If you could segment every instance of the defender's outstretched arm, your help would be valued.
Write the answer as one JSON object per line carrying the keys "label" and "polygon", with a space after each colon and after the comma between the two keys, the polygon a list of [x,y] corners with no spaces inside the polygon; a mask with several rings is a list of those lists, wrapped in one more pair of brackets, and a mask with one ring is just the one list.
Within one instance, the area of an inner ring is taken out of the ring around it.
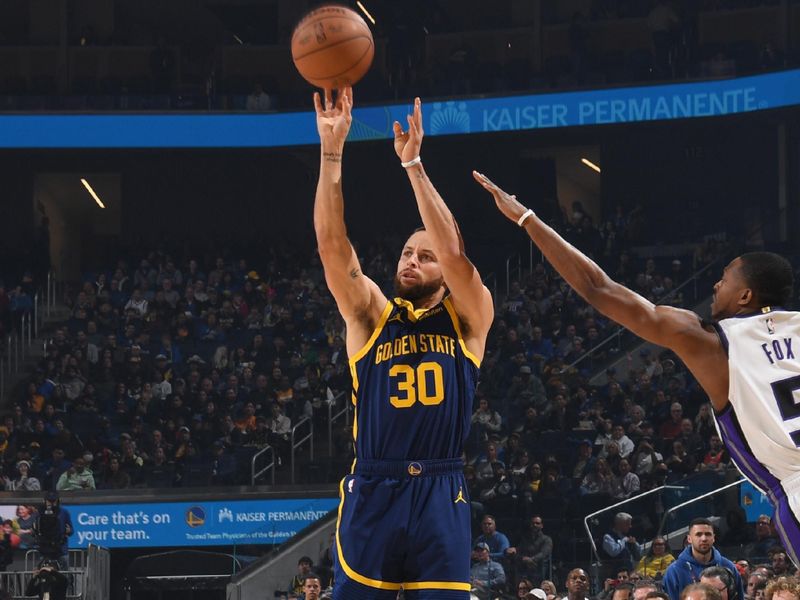
{"label": "defender's outstretched arm", "polygon": [[522,227],[552,265],[578,294],[602,313],[642,338],[675,351],[687,365],[709,395],[716,410],[721,410],[728,403],[727,357],[716,332],[704,325],[696,313],[675,307],[656,305],[632,290],[614,281],[592,260],[565,240],[555,231],[519,202],[514,195],[509,195],[481,173],[473,171],[474,179],[491,193],[499,210],[510,220]]}

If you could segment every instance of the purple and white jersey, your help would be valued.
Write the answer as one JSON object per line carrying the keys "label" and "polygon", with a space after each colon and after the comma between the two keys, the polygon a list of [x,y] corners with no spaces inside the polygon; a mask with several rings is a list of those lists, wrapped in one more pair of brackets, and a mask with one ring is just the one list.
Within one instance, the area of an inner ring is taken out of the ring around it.
{"label": "purple and white jersey", "polygon": [[800,472],[800,313],[778,309],[764,308],[760,313],[725,319],[715,325],[728,354],[729,364],[729,406],[715,417],[721,436],[735,463],[746,477],[770,496],[774,502],[779,495],[795,495]]}

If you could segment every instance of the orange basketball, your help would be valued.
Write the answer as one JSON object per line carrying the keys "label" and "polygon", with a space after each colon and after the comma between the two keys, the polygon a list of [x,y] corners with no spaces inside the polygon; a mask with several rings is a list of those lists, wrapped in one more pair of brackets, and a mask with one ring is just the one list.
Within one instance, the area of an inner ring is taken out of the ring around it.
{"label": "orange basketball", "polygon": [[374,43],[371,31],[360,15],[347,7],[334,5],[327,5],[312,10],[299,22],[294,31],[291,42],[292,57],[296,67],[304,79],[316,87],[327,89],[334,89],[354,84],[363,77],[371,65],[374,55]]}

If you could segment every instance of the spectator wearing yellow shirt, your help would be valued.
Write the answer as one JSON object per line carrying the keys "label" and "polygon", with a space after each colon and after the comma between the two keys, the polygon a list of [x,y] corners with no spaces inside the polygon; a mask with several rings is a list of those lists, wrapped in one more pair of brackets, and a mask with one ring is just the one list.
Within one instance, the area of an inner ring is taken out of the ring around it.
{"label": "spectator wearing yellow shirt", "polygon": [[666,540],[661,537],[657,537],[652,540],[650,550],[640,560],[635,569],[637,573],[641,574],[644,579],[654,579],[659,578],[664,575],[668,566],[675,560],[674,556],[667,550]]}

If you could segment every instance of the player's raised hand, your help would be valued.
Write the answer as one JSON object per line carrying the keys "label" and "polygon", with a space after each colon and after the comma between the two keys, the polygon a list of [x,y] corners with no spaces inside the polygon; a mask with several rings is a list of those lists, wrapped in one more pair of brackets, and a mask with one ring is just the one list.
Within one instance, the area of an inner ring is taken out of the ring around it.
{"label": "player's raised hand", "polygon": [[518,201],[515,195],[510,195],[494,183],[487,177],[481,173],[474,171],[472,173],[475,180],[485,189],[491,193],[499,210],[510,220],[516,223],[528,209]]}
{"label": "player's raised hand", "polygon": [[421,101],[419,97],[415,97],[413,113],[407,116],[408,128],[405,132],[400,123],[395,121],[393,125],[394,139],[394,148],[401,162],[408,162],[420,156],[421,145],[424,134],[422,120]]}
{"label": "player's raised hand", "polygon": [[348,134],[352,120],[352,112],[353,96],[352,87],[348,86],[337,90],[336,99],[334,103],[332,90],[324,89],[324,105],[319,93],[315,92],[313,97],[317,123],[318,132],[323,143],[330,142],[343,146]]}

